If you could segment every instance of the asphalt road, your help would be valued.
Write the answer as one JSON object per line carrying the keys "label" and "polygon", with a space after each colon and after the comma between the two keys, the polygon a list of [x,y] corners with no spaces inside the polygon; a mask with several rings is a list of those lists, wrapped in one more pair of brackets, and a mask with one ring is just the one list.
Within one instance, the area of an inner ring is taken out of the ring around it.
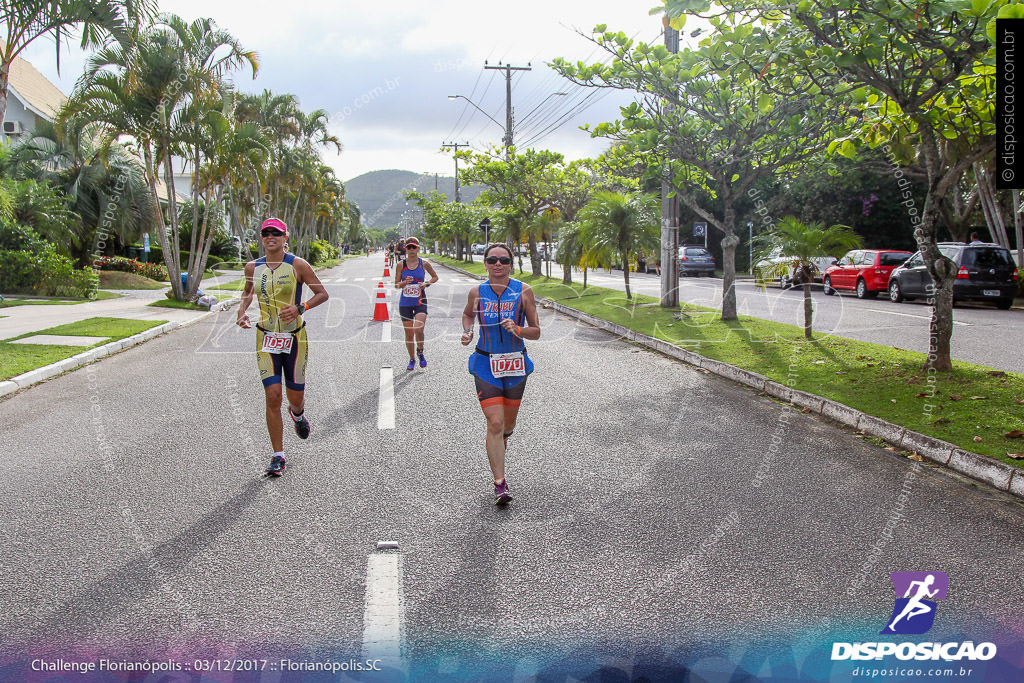
{"label": "asphalt road", "polygon": [[[368,563],[379,540],[398,542],[399,578],[401,664],[422,680],[509,679],[547,673],[555,680],[581,679],[599,665],[629,677],[671,678],[686,664],[710,679],[724,671],[815,673],[823,681],[852,664],[827,661],[833,641],[876,640],[893,607],[892,570],[937,570],[950,574],[951,588],[928,639],[992,639],[1001,649],[989,667],[1020,666],[1024,636],[1024,585],[1019,581],[1024,544],[1024,508],[1009,498],[870,444],[848,431],[548,311],[541,311],[542,339],[529,345],[535,364],[507,461],[513,505],[495,509],[483,446],[484,424],[457,335],[469,281],[441,268],[442,282],[429,289],[428,368],[407,373],[397,320],[390,343],[381,342],[382,324],[368,321],[382,258],[353,260],[323,276],[333,299],[307,315],[311,345],[306,401],[314,432],[305,443],[286,431],[287,473],[277,480],[260,476],[270,457],[253,349],[254,333],[234,327],[235,309],[0,401],[0,448],[8,457],[0,508],[8,530],[0,539],[0,679],[20,678],[33,657],[227,658],[232,656],[357,659],[366,652]],[[378,430],[378,385],[382,367],[393,367],[397,428]]]}
{"label": "asphalt road", "polygon": [[[813,290],[814,311],[813,326],[816,333],[830,334],[892,347],[927,353],[932,309],[923,300],[895,304],[890,302],[884,292],[874,299],[860,300],[851,292],[827,297],[818,285]],[[1024,332],[1024,310],[1017,308],[1005,311],[981,304],[965,303],[954,307],[954,330],[951,344],[953,359],[1012,372],[1024,373],[1024,355],[1018,351]],[[763,290],[751,281],[739,281],[736,286],[738,313],[803,327],[802,288],[783,290],[773,284]],[[686,303],[721,309],[721,279],[688,277],[680,279],[680,298]],[[660,297],[660,279],[656,274],[630,273],[631,290],[648,296]],[[588,283],[624,291],[623,273],[619,269],[611,273],[602,270],[588,273]],[[561,277],[561,267],[551,264],[552,277]],[[582,275],[574,273],[574,280],[582,285]]]}

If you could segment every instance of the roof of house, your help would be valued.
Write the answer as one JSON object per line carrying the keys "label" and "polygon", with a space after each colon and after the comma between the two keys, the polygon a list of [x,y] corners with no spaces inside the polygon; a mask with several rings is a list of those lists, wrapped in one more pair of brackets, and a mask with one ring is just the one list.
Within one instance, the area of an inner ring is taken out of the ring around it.
{"label": "roof of house", "polygon": [[[159,177],[156,181],[156,193],[159,200],[166,203],[169,199],[167,187],[163,181]],[[175,192],[176,202],[181,203],[189,200],[189,196],[184,194],[176,187]]]}
{"label": "roof of house", "polygon": [[16,56],[9,71],[9,86],[28,109],[37,115],[52,121],[67,98],[58,88],[33,66],[28,61]]}

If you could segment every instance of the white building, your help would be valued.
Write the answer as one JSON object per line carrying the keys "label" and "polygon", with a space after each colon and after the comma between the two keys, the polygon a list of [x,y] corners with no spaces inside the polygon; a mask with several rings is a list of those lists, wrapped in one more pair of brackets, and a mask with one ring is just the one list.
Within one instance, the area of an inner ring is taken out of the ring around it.
{"label": "white building", "polygon": [[10,68],[6,111],[3,123],[3,132],[7,138],[35,130],[38,122],[43,119],[52,122],[67,98],[61,90],[25,60],[16,56]]}

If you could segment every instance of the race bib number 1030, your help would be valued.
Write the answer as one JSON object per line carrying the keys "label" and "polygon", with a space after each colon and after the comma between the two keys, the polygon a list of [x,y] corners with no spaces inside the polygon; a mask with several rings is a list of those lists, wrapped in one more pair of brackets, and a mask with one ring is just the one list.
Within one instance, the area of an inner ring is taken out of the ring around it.
{"label": "race bib number 1030", "polygon": [[268,332],[264,334],[261,350],[263,352],[275,354],[288,354],[291,352],[294,339],[294,335],[290,333],[278,333]]}

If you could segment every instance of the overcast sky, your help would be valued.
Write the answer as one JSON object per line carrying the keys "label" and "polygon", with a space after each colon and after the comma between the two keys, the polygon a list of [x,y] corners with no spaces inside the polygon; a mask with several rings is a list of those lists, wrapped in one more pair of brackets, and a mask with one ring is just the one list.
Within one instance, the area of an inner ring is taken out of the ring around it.
{"label": "overcast sky", "polygon": [[[655,0],[525,0],[503,4],[465,0],[369,2],[365,0],[271,2],[228,0],[161,0],[161,9],[190,20],[206,14],[259,55],[261,68],[255,81],[248,72],[233,76],[240,91],[294,93],[305,111],[322,108],[330,113],[331,126],[345,147],[341,154],[325,153],[325,159],[344,181],[371,170],[396,168],[416,172],[453,174],[453,159],[439,150],[442,142],[468,142],[478,150],[501,143],[505,119],[505,72],[484,69],[484,61],[533,67],[512,77],[516,144],[552,149],[572,159],[598,155],[608,144],[577,129],[582,124],[614,120],[628,93],[574,87],[544,65],[559,56],[572,60],[595,61],[605,56],[576,30],[588,35],[599,22],[648,42],[660,42],[661,17],[648,15]],[[82,68],[83,56],[73,49],[61,54],[61,75],[57,75],[52,41],[41,41],[22,54],[68,94]],[[468,96],[497,122],[492,121],[461,99],[450,101],[448,95]],[[561,115],[577,110],[567,121]],[[567,96],[547,96],[566,91]]]}

